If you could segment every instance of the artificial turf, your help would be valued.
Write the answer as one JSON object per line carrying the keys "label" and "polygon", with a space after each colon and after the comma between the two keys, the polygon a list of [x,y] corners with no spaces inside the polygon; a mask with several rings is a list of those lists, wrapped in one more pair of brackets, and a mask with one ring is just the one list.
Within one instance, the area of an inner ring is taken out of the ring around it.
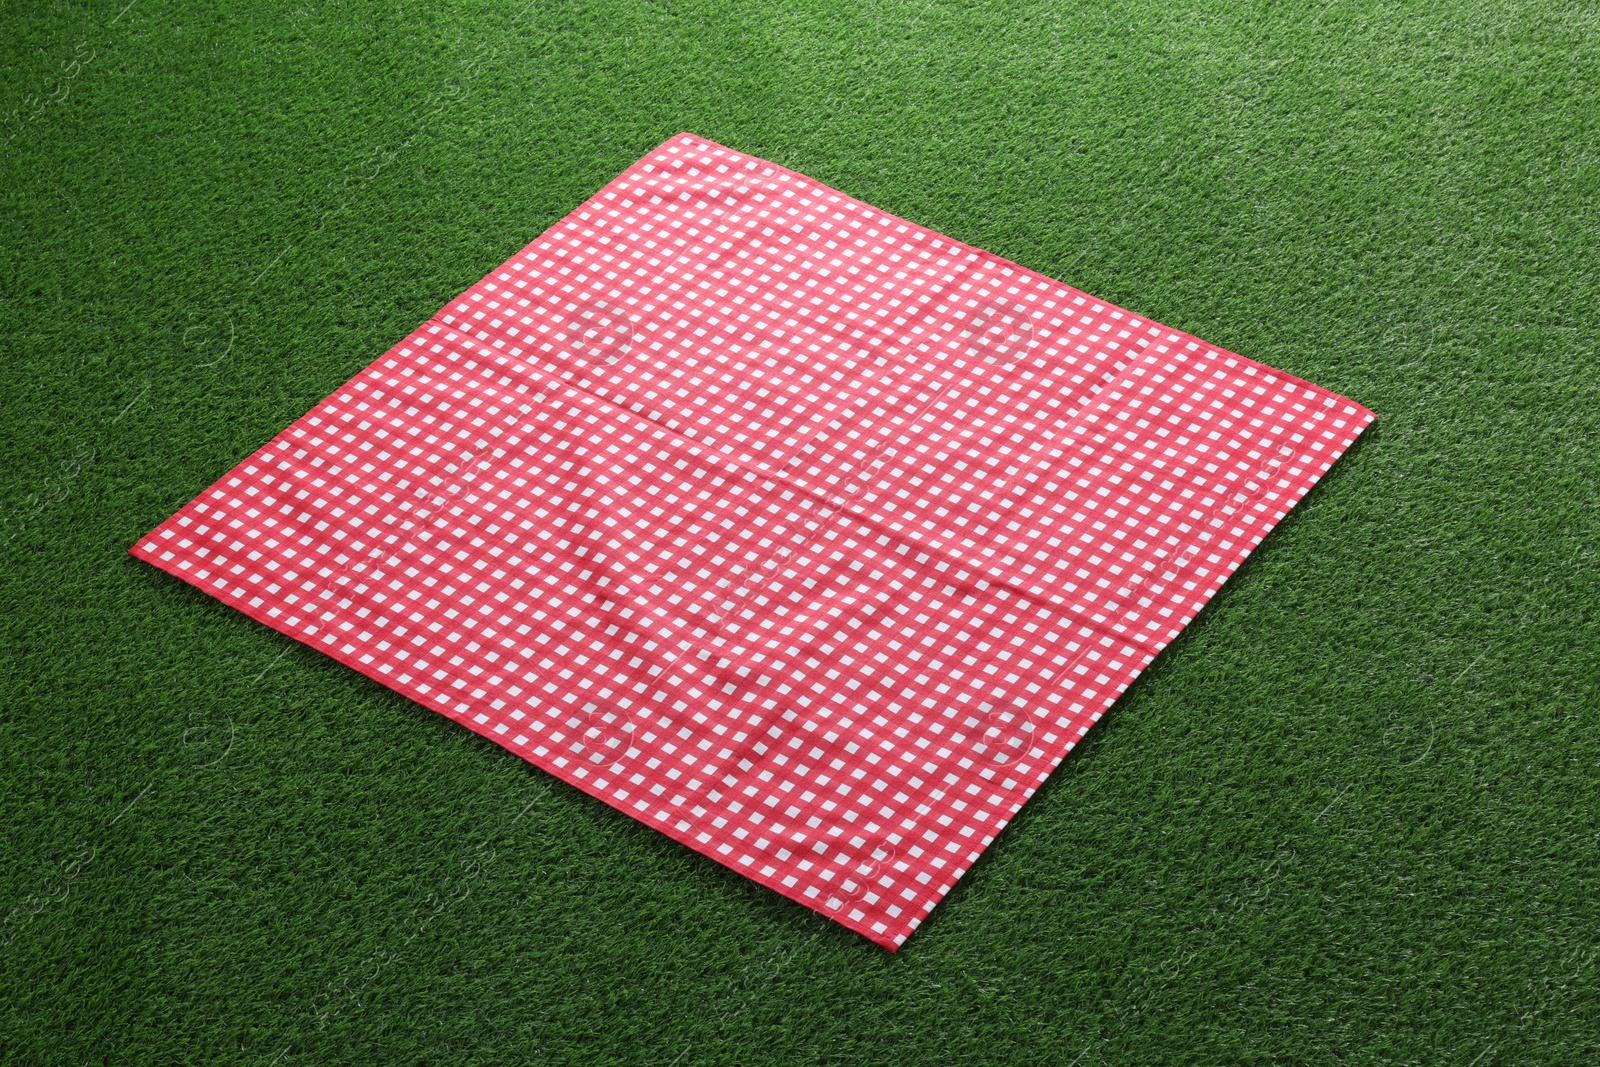
{"label": "artificial turf", "polygon": [[[210,3],[113,0],[5,6],[0,103],[4,358],[0,360],[0,1063],[1064,1063],[1600,1063],[1600,669],[1596,346],[1600,293],[1600,17],[1581,4],[1047,3]],[[890,955],[546,776],[508,753],[124,555],[129,544],[648,149],[682,129],[787,165],[872,203],[1359,400],[1380,420],[1090,735],[898,955]]]}

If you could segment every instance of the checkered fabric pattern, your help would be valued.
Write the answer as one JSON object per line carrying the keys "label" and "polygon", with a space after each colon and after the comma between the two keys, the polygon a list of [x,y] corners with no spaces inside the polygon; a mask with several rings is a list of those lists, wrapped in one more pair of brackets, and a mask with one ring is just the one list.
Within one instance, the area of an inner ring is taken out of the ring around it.
{"label": "checkered fabric pattern", "polygon": [[655,149],[151,532],[130,552],[474,731],[668,836],[893,950],[903,942],[1107,708],[1374,418],[1355,403],[883,212],[789,170],[685,134]]}

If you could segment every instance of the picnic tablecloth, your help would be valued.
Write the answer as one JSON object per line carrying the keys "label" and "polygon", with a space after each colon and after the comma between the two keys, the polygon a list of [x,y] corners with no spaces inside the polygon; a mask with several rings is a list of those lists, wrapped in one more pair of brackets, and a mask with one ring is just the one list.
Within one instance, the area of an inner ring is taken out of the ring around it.
{"label": "picnic tablecloth", "polygon": [[657,147],[137,542],[131,553],[461,724],[645,824],[893,950],[902,944],[1092,725],[1374,418],[1359,404],[882,211],[780,166],[684,133]]}

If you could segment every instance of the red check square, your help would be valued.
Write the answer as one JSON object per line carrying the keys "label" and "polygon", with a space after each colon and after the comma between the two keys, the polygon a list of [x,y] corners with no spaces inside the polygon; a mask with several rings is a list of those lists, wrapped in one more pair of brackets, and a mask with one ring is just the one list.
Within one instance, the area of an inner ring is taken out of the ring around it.
{"label": "red check square", "polygon": [[1374,418],[1360,405],[885,213],[774,164],[683,134],[658,147],[142,539],[130,552],[474,731],[697,851],[894,950],[910,934],[1081,737]]}

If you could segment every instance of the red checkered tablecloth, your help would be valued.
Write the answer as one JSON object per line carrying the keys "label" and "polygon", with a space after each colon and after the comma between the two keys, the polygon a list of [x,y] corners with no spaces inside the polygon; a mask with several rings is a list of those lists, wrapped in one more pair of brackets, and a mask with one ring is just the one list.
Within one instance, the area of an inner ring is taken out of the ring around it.
{"label": "red checkered tablecloth", "polygon": [[1374,418],[1358,404],[881,211],[794,172],[687,134],[663,143],[132,546],[134,554],[461,724],[685,845],[894,950],[911,933],[1090,727]]}

